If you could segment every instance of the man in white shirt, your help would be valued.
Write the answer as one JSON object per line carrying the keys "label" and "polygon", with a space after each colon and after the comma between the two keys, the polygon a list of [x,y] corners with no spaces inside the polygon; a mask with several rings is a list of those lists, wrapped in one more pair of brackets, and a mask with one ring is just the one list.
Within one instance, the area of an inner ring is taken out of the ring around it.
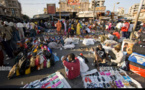
{"label": "man in white shirt", "polygon": [[21,22],[20,20],[16,25],[17,28],[19,32],[19,35],[20,39],[25,38],[23,28],[24,26]]}
{"label": "man in white shirt", "polygon": [[120,31],[123,26],[123,24],[124,23],[120,22],[116,25],[117,30]]}
{"label": "man in white shirt", "polygon": [[108,38],[111,40],[113,40],[114,39],[113,32],[111,32],[108,34]]}
{"label": "man in white shirt", "polygon": [[129,38],[134,26],[133,22],[130,22],[130,26],[128,30],[128,38]]}

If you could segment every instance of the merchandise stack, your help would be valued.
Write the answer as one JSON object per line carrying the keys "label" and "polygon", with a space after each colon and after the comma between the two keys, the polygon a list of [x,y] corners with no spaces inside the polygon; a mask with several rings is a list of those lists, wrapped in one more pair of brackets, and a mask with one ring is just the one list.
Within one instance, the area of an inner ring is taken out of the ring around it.
{"label": "merchandise stack", "polygon": [[71,88],[67,81],[65,79],[60,73],[61,72],[56,72],[46,77],[39,80],[36,80],[30,83],[31,84],[27,84],[22,88]]}
{"label": "merchandise stack", "polygon": [[82,74],[82,79],[84,83],[84,87],[87,88],[142,88],[142,86],[136,81],[127,75],[126,72],[118,68],[114,67],[100,67],[100,68],[99,72],[97,69],[94,69],[92,70]]}

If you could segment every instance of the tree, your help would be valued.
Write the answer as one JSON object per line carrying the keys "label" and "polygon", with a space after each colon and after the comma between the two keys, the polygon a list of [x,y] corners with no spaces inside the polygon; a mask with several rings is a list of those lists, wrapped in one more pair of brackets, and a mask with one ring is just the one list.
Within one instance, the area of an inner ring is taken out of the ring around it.
{"label": "tree", "polygon": [[29,16],[25,15],[23,15],[23,20],[26,21],[30,20]]}

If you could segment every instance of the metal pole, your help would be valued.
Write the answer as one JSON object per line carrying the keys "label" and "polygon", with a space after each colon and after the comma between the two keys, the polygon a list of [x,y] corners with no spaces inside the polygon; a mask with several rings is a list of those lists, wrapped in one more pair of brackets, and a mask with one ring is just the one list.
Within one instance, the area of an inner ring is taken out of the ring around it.
{"label": "metal pole", "polygon": [[114,3],[113,13],[115,10],[115,5]]}
{"label": "metal pole", "polygon": [[134,32],[136,28],[137,22],[139,18],[140,13],[144,0],[141,0],[140,3],[138,11],[135,19],[135,23],[133,28],[133,32],[131,34],[130,39],[133,39]]}

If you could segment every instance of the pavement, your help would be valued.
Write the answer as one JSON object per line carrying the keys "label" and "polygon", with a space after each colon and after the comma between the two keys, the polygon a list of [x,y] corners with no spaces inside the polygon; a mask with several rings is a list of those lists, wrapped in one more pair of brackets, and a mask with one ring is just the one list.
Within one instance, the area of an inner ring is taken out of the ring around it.
{"label": "pavement", "polygon": [[[10,71],[0,71],[0,88],[20,88],[24,86],[26,84],[36,80],[41,79],[51,74],[56,72],[57,71],[61,72],[61,73],[67,81],[70,84],[71,88],[84,88],[84,83],[83,85],[82,77],[80,76],[75,79],[71,80],[69,80],[66,78],[64,66],[62,64],[61,60],[57,62],[56,62],[54,66],[55,67],[45,68],[41,70],[37,71],[35,71],[33,72],[28,75],[21,76],[15,77],[9,80],[8,81],[7,76],[9,72]],[[54,49],[53,52],[53,53],[57,53],[57,55],[60,59],[62,57],[60,56],[66,55],[70,53],[74,53],[76,55],[80,55],[78,54],[83,53],[84,56],[88,58],[89,62],[88,64],[89,68],[89,70],[96,69],[96,67],[92,66],[93,60],[94,59],[93,54],[89,54],[89,51],[82,51],[78,48],[81,46],[81,47],[84,46],[81,41],[78,45],[76,45],[75,49],[66,49],[68,50],[62,49],[63,50],[57,49],[58,50]],[[132,77],[132,78],[136,80],[141,84],[144,89],[145,87],[145,78],[138,75],[129,71],[128,70],[127,74]],[[12,66],[14,65],[14,60],[6,60],[6,58],[5,59],[4,63],[9,63],[11,67]],[[94,44],[96,45],[89,46],[85,46],[88,47],[96,47],[97,43]],[[4,56],[6,57],[8,56]]]}

